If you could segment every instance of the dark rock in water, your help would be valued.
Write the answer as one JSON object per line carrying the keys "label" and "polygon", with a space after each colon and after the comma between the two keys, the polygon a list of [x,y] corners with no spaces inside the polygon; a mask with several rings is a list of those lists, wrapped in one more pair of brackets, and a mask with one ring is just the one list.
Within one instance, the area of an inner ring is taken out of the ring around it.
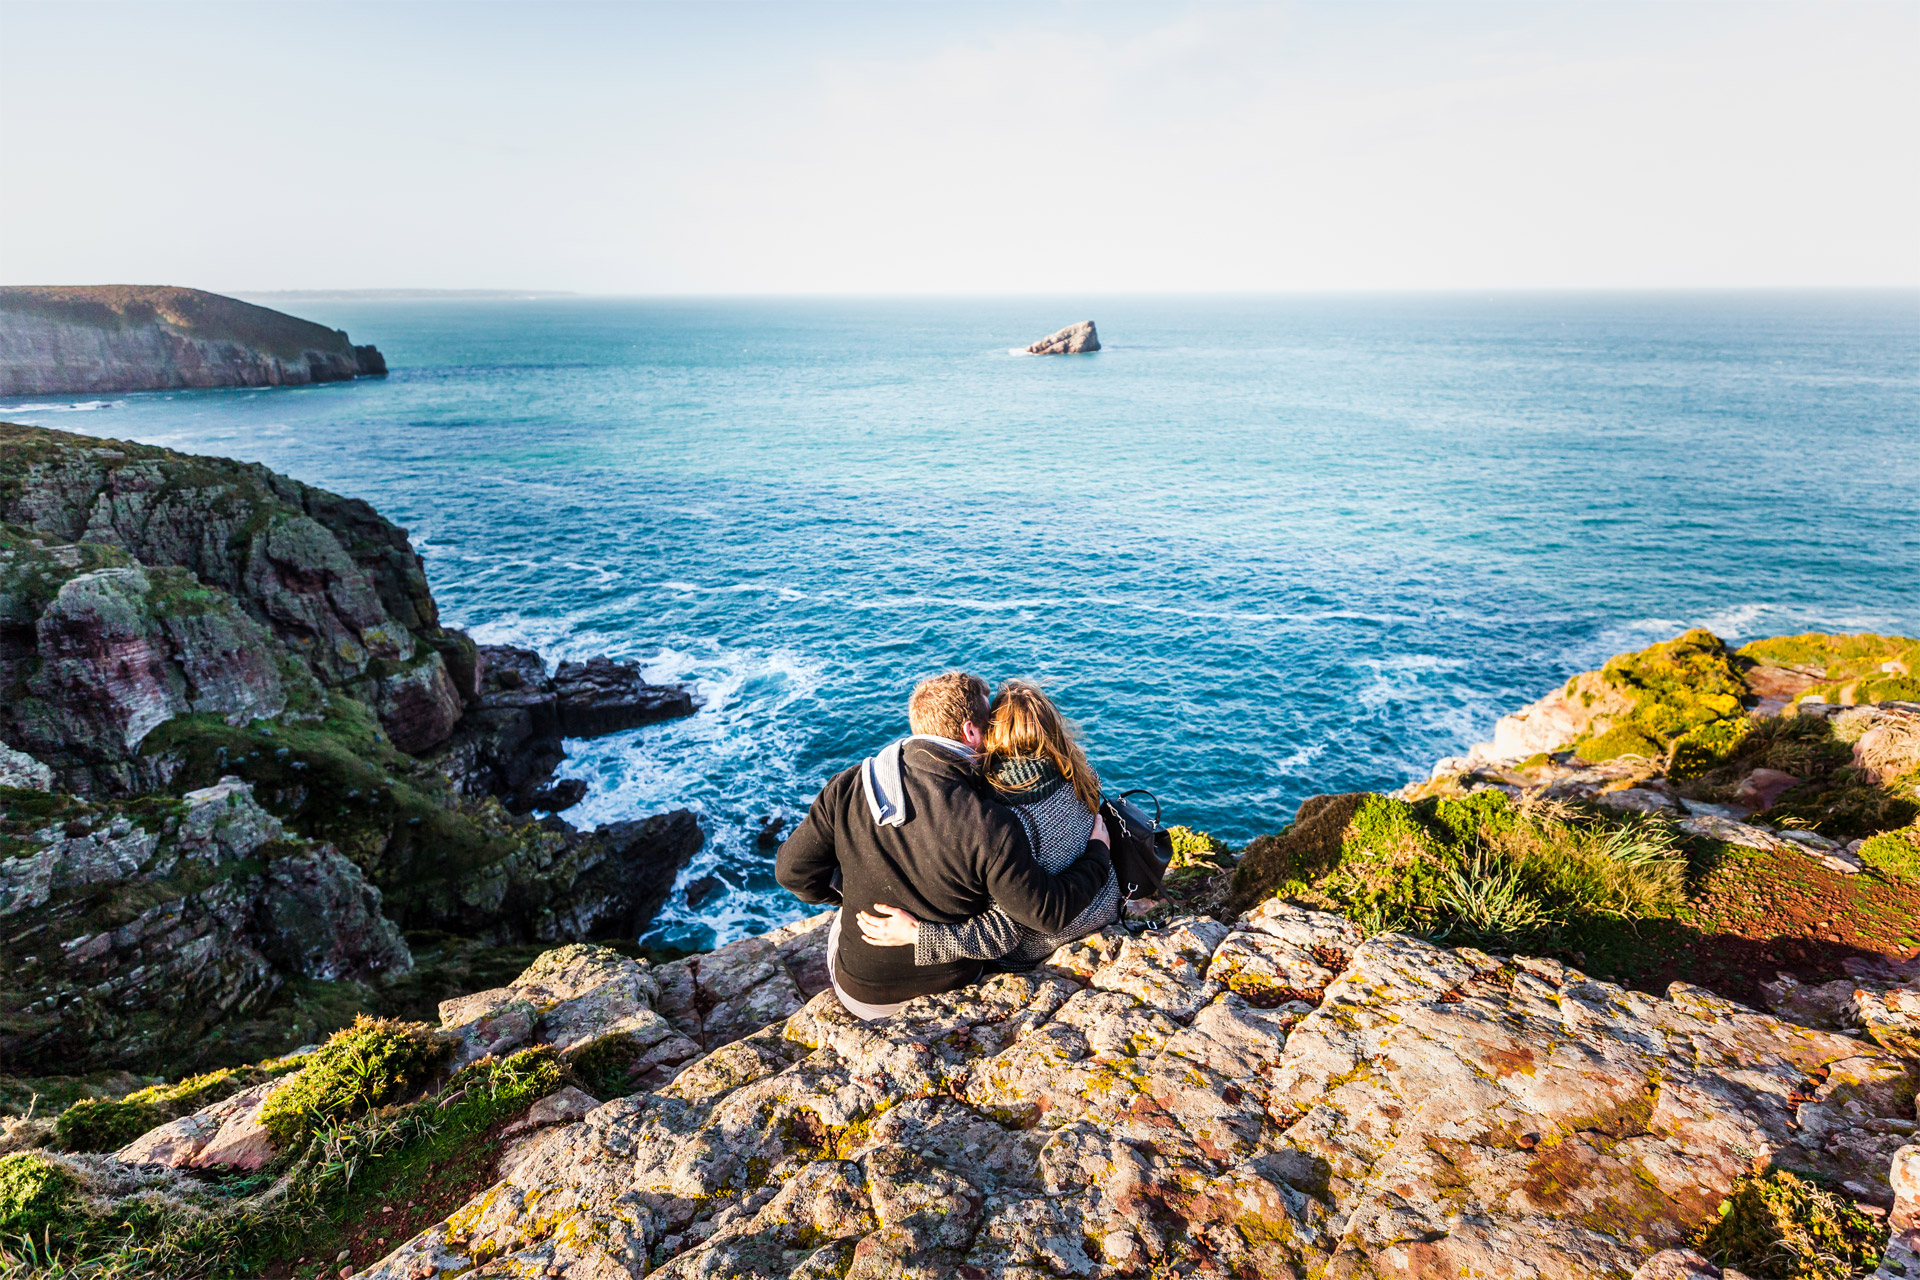
{"label": "dark rock in water", "polygon": [[558,812],[572,807],[585,798],[588,790],[588,783],[582,779],[563,779],[530,793],[529,804],[532,809],[549,812]]}
{"label": "dark rock in water", "polygon": [[443,752],[435,758],[466,795],[500,797],[511,812],[567,807],[542,803],[537,797],[564,756],[562,738],[597,736],[665,718],[690,714],[696,709],[691,693],[680,687],[646,685],[641,679],[638,665],[597,657],[583,663],[564,662],[552,677],[537,651],[509,646],[480,646],[477,651],[478,693]]}
{"label": "dark rock in water", "polygon": [[0,395],[99,393],[158,389],[297,385],[386,375],[386,363],[375,346],[353,344],[346,333],[260,306],[200,290],[163,286],[0,287]]}
{"label": "dark rock in water", "polygon": [[1037,355],[1093,353],[1101,350],[1094,321],[1088,320],[1064,328],[1032,344],[1026,349],[1027,353]]}
{"label": "dark rock in water", "polygon": [[560,731],[565,737],[593,737],[629,729],[651,722],[692,714],[695,708],[691,694],[682,687],[652,686],[643,683],[637,663],[617,663],[604,656],[591,658],[584,663],[562,662],[553,677]]}
{"label": "dark rock in water", "polygon": [[761,828],[756,837],[756,846],[762,850],[775,848],[781,841],[781,834],[784,824],[784,819],[779,813],[763,819]]}
{"label": "dark rock in water", "polygon": [[537,917],[528,919],[534,939],[558,941],[604,937],[638,937],[664,903],[678,874],[705,841],[695,816],[688,810],[678,810],[640,820],[608,824],[587,835],[571,852],[581,868],[567,890],[554,896]]}
{"label": "dark rock in water", "polygon": [[726,884],[719,877],[709,874],[694,880],[685,890],[685,903],[689,909],[696,909],[726,888]]}

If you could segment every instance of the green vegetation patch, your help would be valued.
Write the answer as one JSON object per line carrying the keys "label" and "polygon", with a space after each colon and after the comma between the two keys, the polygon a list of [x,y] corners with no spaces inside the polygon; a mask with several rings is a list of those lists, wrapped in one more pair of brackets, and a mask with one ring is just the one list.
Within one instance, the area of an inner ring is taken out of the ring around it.
{"label": "green vegetation patch", "polygon": [[1738,656],[1758,662],[1801,669],[1834,680],[1878,673],[1884,663],[1920,656],[1920,638],[1862,633],[1851,634],[1804,633],[1799,635],[1772,637],[1749,643],[1738,650]]}
{"label": "green vegetation patch", "polygon": [[1337,862],[1307,883],[1297,879],[1276,888],[1346,915],[1370,933],[1393,929],[1451,943],[1538,950],[1564,949],[1597,925],[1674,915],[1684,907],[1686,861],[1669,827],[1659,820],[1592,813],[1549,802],[1516,804],[1498,790],[1488,789],[1464,795],[1442,795],[1409,803],[1377,794],[1359,797],[1342,832]]}
{"label": "green vegetation patch", "polygon": [[20,1152],[0,1157],[0,1240],[21,1237],[40,1238],[49,1229],[59,1226],[67,1213],[76,1189],[74,1179],[64,1170],[36,1152]]}
{"label": "green vegetation patch", "polygon": [[1741,648],[1740,655],[1751,660],[1789,666],[1823,678],[1800,696],[1838,704],[1857,704],[1890,701],[1920,700],[1920,638],[1871,634],[1840,635],[1810,633],[1759,640]]}
{"label": "green vegetation patch", "polygon": [[1630,701],[1631,709],[1600,733],[1577,740],[1573,748],[1582,759],[1599,762],[1630,754],[1666,761],[1669,774],[1687,778],[1712,767],[1738,747],[1751,725],[1743,707],[1749,691],[1733,656],[1713,633],[1696,627],[1673,640],[1609,659],[1599,678]]}
{"label": "green vegetation patch", "polygon": [[[32,1152],[0,1159],[0,1273],[166,1276],[171,1280],[238,1280],[259,1275],[276,1262],[333,1251],[383,1203],[428,1200],[487,1170],[499,1150],[498,1129],[567,1079],[553,1049],[543,1045],[500,1060],[486,1059],[455,1074],[433,1097],[318,1128],[273,1182],[262,1177],[180,1186],[117,1200],[85,1199],[74,1175]],[[442,1198],[435,1213],[454,1207]]]}
{"label": "green vegetation patch", "polygon": [[257,1116],[277,1148],[284,1150],[324,1127],[393,1101],[423,1086],[452,1053],[452,1043],[437,1036],[429,1025],[359,1016],[352,1026],[336,1033],[316,1051],[298,1076],[267,1099]]}
{"label": "green vegetation patch", "polygon": [[1225,909],[1238,915],[1262,900],[1275,895],[1290,896],[1306,891],[1308,884],[1339,863],[1346,829],[1360,806],[1372,795],[1358,792],[1308,797],[1300,806],[1293,821],[1278,834],[1258,837],[1241,852]]}
{"label": "green vegetation patch", "polygon": [[1844,1198],[1783,1170],[1741,1177],[1720,1207],[1718,1216],[1699,1231],[1693,1244],[1710,1260],[1724,1267],[1734,1267],[1759,1280],[1850,1280],[1873,1269],[1879,1263],[1884,1229]]}
{"label": "green vegetation patch", "polygon": [[55,1122],[56,1138],[65,1150],[82,1152],[114,1151],[151,1129],[225,1099],[245,1089],[297,1070],[308,1060],[304,1055],[269,1060],[250,1067],[230,1068],[192,1076],[175,1083],[150,1086],[117,1099],[91,1099],[79,1101],[60,1114]]}
{"label": "green vegetation patch", "polygon": [[1877,835],[1865,841],[1857,852],[1860,859],[1879,874],[1892,881],[1920,886],[1920,821],[1905,828]]}

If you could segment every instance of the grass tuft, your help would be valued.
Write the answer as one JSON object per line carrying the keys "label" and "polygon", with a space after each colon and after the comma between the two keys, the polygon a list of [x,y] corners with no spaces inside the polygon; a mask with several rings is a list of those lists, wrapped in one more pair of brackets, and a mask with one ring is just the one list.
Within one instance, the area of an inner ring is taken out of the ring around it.
{"label": "grass tuft", "polygon": [[336,1033],[317,1051],[296,1078],[274,1092],[261,1107],[257,1120],[266,1128],[276,1148],[284,1150],[325,1127],[384,1104],[423,1086],[452,1052],[452,1044],[426,1025],[359,1016],[352,1026]]}
{"label": "grass tuft", "polygon": [[1380,795],[1363,798],[1346,830],[1339,863],[1303,896],[1323,900],[1370,932],[1396,930],[1436,939],[1511,949],[1563,946],[1583,926],[1599,920],[1628,921],[1675,914],[1684,904],[1686,862],[1668,825],[1657,819],[1600,815],[1545,801],[1515,803],[1495,789],[1460,797],[1442,796],[1411,804]]}
{"label": "grass tuft", "polygon": [[1880,1262],[1881,1228],[1842,1197],[1783,1170],[1739,1178],[1716,1218],[1699,1231],[1693,1244],[1709,1259],[1723,1267],[1735,1267],[1758,1280],[1850,1280],[1871,1270]]}

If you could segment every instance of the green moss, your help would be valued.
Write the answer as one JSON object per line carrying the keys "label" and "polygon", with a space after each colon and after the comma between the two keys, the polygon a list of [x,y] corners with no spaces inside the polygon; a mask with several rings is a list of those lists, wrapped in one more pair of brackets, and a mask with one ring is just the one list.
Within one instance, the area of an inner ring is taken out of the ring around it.
{"label": "green moss", "polygon": [[85,1152],[113,1151],[151,1129],[261,1083],[299,1069],[307,1060],[305,1056],[271,1059],[250,1067],[223,1069],[189,1077],[175,1083],[150,1086],[116,1099],[91,1099],[79,1101],[60,1114],[56,1121],[56,1138],[65,1150]]}
{"label": "green moss", "polygon": [[1221,855],[1228,853],[1228,846],[1210,834],[1182,826],[1168,827],[1173,851],[1169,869],[1201,865],[1218,867]]}
{"label": "green moss", "polygon": [[1600,671],[1601,680],[1628,700],[1630,710],[1614,719],[1608,730],[1577,740],[1573,747],[1582,759],[1597,762],[1631,754],[1666,762],[1670,774],[1683,778],[1709,768],[1737,747],[1749,729],[1744,704],[1750,693],[1733,656],[1713,633],[1696,627],[1673,640],[1610,659]]}
{"label": "green moss", "polygon": [[1694,1247],[1722,1267],[1735,1267],[1759,1280],[1850,1280],[1873,1269],[1879,1262],[1883,1229],[1844,1198],[1783,1170],[1741,1177],[1717,1214],[1697,1235]]}
{"label": "green moss", "polygon": [[49,1228],[61,1226],[76,1191],[71,1175],[36,1152],[20,1152],[0,1157],[0,1239],[10,1240],[22,1236],[40,1239]]}
{"label": "green moss", "polygon": [[1877,835],[1867,840],[1857,852],[1861,860],[1886,879],[1920,886],[1920,822],[1902,829]]}
{"label": "green moss", "polygon": [[628,1073],[640,1055],[640,1046],[633,1036],[623,1033],[601,1037],[565,1055],[566,1064],[588,1091],[598,1098],[607,1099],[624,1096],[636,1091]]}
{"label": "green moss", "polygon": [[362,1016],[351,1026],[330,1037],[292,1081],[275,1092],[260,1109],[257,1119],[267,1130],[277,1148],[284,1149],[320,1129],[392,1101],[422,1086],[449,1056],[452,1044],[436,1036],[433,1027]]}
{"label": "green moss", "polygon": [[1656,761],[1665,761],[1666,745],[1637,724],[1617,724],[1603,733],[1576,741],[1575,748],[1581,759],[1597,764],[1625,756],[1637,756]]}
{"label": "green moss", "polygon": [[1833,680],[1878,673],[1883,663],[1908,660],[1910,672],[1920,673],[1912,659],[1920,656],[1920,640],[1910,637],[1863,634],[1804,633],[1758,640],[1742,647],[1737,654],[1749,660],[1810,670]]}

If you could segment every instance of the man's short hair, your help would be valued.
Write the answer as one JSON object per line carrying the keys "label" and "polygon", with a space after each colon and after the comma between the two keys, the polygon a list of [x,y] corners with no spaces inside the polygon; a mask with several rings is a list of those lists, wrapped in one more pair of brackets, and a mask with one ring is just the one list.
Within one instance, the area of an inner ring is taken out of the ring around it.
{"label": "man's short hair", "polygon": [[964,725],[971,722],[984,733],[989,719],[989,692],[987,684],[979,678],[966,672],[952,671],[920,681],[913,690],[908,705],[910,728],[914,734],[929,734],[956,740],[964,739]]}

